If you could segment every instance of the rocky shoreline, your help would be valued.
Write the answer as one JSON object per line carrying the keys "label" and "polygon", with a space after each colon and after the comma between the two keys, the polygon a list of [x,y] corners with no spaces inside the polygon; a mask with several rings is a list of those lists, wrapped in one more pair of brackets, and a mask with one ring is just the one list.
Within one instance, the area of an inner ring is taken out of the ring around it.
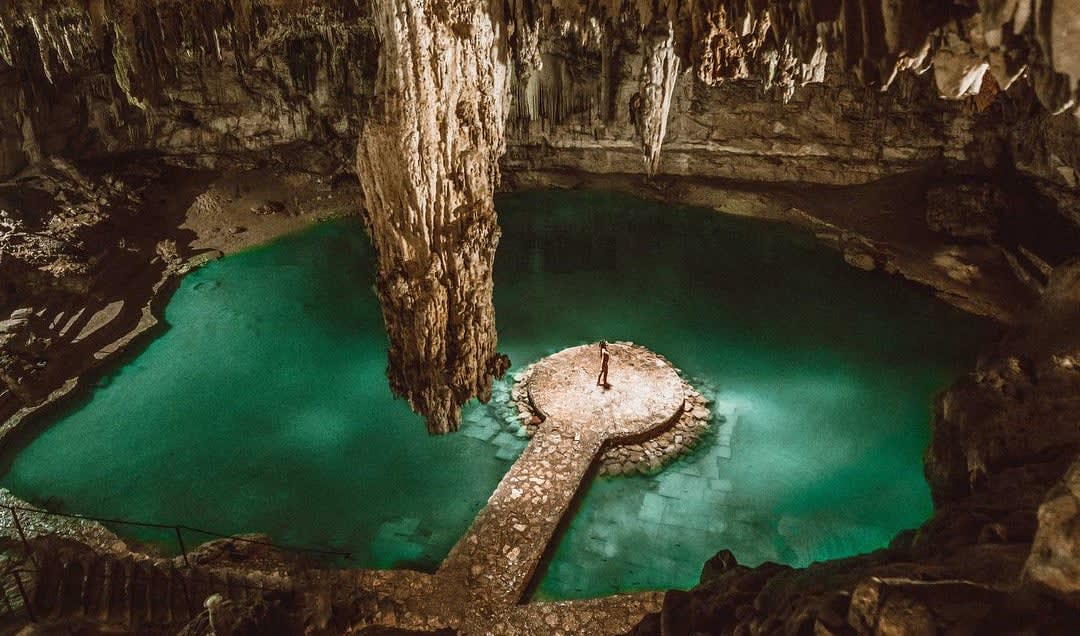
{"label": "rocky shoreline", "polygon": [[[122,163],[106,174],[85,174],[72,164],[56,160],[41,169],[23,174],[17,182],[0,183],[0,206],[8,196],[22,205],[22,219],[52,219],[38,227],[29,222],[17,228],[30,238],[6,245],[22,261],[50,270],[72,271],[62,277],[20,276],[9,260],[6,282],[17,319],[8,319],[0,329],[4,352],[4,369],[0,391],[0,445],[25,440],[27,426],[123,359],[161,327],[161,314],[182,276],[228,253],[254,247],[322,220],[356,214],[357,186],[331,186],[330,179],[283,167],[276,170],[255,169],[251,157],[248,169],[208,171],[172,166],[160,160]],[[61,240],[72,247],[54,251],[48,241]],[[158,181],[181,183],[169,192]],[[119,224],[122,236],[108,235]],[[289,196],[290,205],[279,202]]]}

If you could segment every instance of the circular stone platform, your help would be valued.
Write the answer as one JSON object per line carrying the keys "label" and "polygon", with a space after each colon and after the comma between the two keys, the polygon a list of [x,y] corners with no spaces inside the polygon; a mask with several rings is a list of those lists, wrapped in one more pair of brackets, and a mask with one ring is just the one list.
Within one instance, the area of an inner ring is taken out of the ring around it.
{"label": "circular stone platform", "polygon": [[564,350],[542,360],[535,365],[527,385],[528,398],[543,418],[598,429],[609,439],[621,439],[647,436],[654,430],[671,422],[682,410],[686,393],[683,381],[669,362],[643,347],[612,342],[608,347],[610,357],[607,387],[597,386],[597,377],[600,371],[600,357],[598,345],[584,345]]}
{"label": "circular stone platform", "polygon": [[615,342],[608,345],[609,357],[608,387],[596,386],[600,365],[599,344],[584,345],[567,349],[543,359],[515,375],[515,384],[511,392],[526,434],[531,436],[549,420],[579,430],[586,428],[603,436],[607,443],[599,459],[601,474],[653,473],[694,445],[706,432],[710,416],[706,400],[681,378],[678,370],[668,360],[644,347],[628,342]]}

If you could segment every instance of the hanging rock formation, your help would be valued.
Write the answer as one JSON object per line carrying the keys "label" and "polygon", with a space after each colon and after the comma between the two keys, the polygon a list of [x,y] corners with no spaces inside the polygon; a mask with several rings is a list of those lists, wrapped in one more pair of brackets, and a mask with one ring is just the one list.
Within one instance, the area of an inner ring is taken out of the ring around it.
{"label": "hanging rock formation", "polygon": [[[1074,111],[1079,115],[1080,56],[1070,44],[1080,38],[1080,3],[1076,0],[948,2],[933,0],[792,0],[518,0],[516,14],[529,16],[538,26],[523,31],[546,63],[566,67],[569,55],[575,68],[561,75],[573,77],[600,66],[602,81],[584,97],[579,93],[587,79],[544,83],[545,101],[557,107],[541,113],[549,123],[565,120],[573,111],[590,113],[594,120],[610,122],[613,78],[619,77],[619,63],[637,65],[629,72],[640,73],[641,90],[630,107],[647,171],[656,172],[660,145],[664,141],[669,99],[677,70],[687,70],[709,88],[734,79],[758,78],[767,92],[786,102],[800,85],[824,81],[827,64],[836,72],[851,72],[867,87],[886,90],[905,72],[923,73],[931,69],[940,97],[956,100],[979,96],[984,109],[994,95],[1027,74],[1041,103],[1052,113]],[[517,107],[515,118],[537,121],[538,109]],[[535,94],[536,80],[519,73],[516,82],[532,81]],[[524,91],[515,85],[515,98]]]}
{"label": "hanging rock formation", "polygon": [[226,163],[229,153],[260,151],[289,143],[310,142],[319,149],[342,157],[353,154],[360,116],[370,99],[374,83],[375,40],[367,0],[327,0],[315,3],[274,0],[52,0],[6,0],[0,3],[0,180],[51,154],[76,159],[142,150],[194,158],[206,167]]}
{"label": "hanging rock formation", "polygon": [[504,150],[504,126],[508,101],[506,30],[500,14],[487,1],[441,2],[378,0],[374,4],[376,24],[382,43],[375,110],[363,128],[357,154],[357,169],[365,196],[365,220],[378,256],[377,285],[390,344],[388,374],[392,390],[426,418],[429,431],[438,434],[459,429],[461,406],[474,396],[489,400],[492,380],[508,369],[508,359],[496,353],[495,315],[492,300],[492,267],[500,233],[492,199],[499,174],[498,160]]}
{"label": "hanging rock formation", "polygon": [[637,115],[637,121],[647,173],[650,177],[656,174],[659,166],[661,146],[666,135],[668,119],[673,94],[679,71],[680,62],[674,50],[674,33],[671,21],[661,20],[644,35],[644,61],[641,78],[640,109]]}

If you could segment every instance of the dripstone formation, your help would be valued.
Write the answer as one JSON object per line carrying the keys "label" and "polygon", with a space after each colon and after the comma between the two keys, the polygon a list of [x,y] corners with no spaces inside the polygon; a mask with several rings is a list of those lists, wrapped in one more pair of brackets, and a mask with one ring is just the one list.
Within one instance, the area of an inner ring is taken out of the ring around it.
{"label": "dripstone formation", "polygon": [[499,232],[492,196],[499,177],[498,160],[503,151],[508,95],[505,29],[500,14],[480,0],[447,4],[442,12],[429,10],[425,2],[375,2],[376,23],[382,43],[375,109],[361,131],[356,169],[365,193],[366,222],[378,255],[378,287],[390,345],[388,374],[393,392],[406,397],[414,409],[426,417],[429,431],[439,433],[457,430],[460,425],[460,407],[471,398],[490,399],[492,377],[504,374],[509,362],[495,352],[496,340],[492,271]]}

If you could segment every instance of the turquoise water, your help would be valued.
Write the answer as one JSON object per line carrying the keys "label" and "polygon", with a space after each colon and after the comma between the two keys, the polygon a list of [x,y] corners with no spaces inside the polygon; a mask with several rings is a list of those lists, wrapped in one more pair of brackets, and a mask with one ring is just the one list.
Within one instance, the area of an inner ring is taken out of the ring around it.
{"label": "turquoise water", "polygon": [[[929,493],[920,473],[931,395],[972,363],[976,349],[993,335],[988,325],[935,301],[929,293],[888,275],[856,271],[811,237],[787,227],[596,192],[531,192],[499,199],[503,234],[496,264],[496,304],[501,346],[516,368],[565,347],[602,338],[640,341],[670,358],[731,417],[691,455],[655,476],[594,480],[552,553],[535,595],[550,598],[594,596],[622,590],[691,586],[708,556],[729,547],[743,563],[777,560],[797,565],[881,547],[899,530],[919,524],[930,512]],[[165,312],[169,329],[55,420],[17,455],[7,457],[2,485],[34,502],[70,512],[186,524],[226,532],[266,531],[278,541],[353,553],[352,566],[433,568],[459,538],[525,443],[498,405],[468,405],[462,434],[433,438],[402,402],[391,399],[384,374],[386,345],[372,283],[371,249],[359,223],[346,220],[321,226],[216,262],[186,277]],[[166,534],[119,527],[123,535],[171,548]]]}

